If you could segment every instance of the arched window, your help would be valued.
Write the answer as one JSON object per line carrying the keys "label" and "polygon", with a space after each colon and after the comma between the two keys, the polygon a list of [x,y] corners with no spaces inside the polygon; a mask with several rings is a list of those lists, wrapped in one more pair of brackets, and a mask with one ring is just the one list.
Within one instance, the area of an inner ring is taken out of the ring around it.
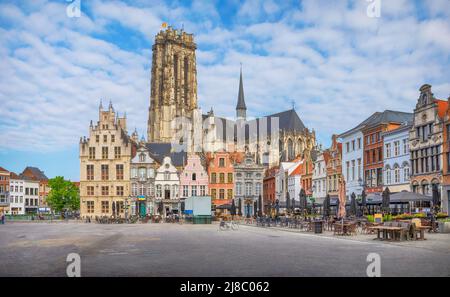
{"label": "arched window", "polygon": [[192,180],[195,181],[196,181],[196,173],[193,173],[192,176]]}
{"label": "arched window", "polygon": [[386,169],[386,185],[390,185],[391,183],[391,169],[389,168],[390,169]]}
{"label": "arched window", "polygon": [[288,159],[290,160],[294,159],[294,151],[293,142],[290,138],[288,141]]}
{"label": "arched window", "polygon": [[397,166],[394,170],[394,183],[399,183],[400,181],[400,168],[398,167]]}
{"label": "arched window", "polygon": [[403,168],[403,175],[404,181],[409,181],[410,177],[410,171],[409,166],[407,166]]}

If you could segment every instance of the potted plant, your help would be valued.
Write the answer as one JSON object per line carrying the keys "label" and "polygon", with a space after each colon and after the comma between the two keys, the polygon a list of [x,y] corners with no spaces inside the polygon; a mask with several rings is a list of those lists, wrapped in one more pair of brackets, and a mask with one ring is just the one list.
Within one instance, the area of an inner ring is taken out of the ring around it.
{"label": "potted plant", "polygon": [[443,218],[445,219],[440,219],[438,220],[438,224],[439,232],[442,233],[450,233],[450,218]]}

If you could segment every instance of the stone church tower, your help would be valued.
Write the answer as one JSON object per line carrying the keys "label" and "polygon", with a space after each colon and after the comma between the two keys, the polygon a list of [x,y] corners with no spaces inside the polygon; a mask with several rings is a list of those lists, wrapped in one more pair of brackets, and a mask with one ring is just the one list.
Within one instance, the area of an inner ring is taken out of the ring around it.
{"label": "stone church tower", "polygon": [[174,118],[183,116],[191,119],[193,115],[193,111],[197,108],[197,84],[196,59],[195,55],[196,45],[193,38],[193,34],[188,34],[182,30],[176,30],[169,26],[166,30],[162,30],[156,35],[154,44],[152,48],[151,91],[148,125],[148,142],[171,142],[173,136],[177,129],[171,125]]}

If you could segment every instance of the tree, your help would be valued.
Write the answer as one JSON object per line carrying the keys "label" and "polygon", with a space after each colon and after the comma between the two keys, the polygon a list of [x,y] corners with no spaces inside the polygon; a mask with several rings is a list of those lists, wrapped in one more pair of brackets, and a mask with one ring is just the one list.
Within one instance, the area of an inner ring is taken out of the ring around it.
{"label": "tree", "polygon": [[79,191],[77,187],[70,181],[66,180],[61,176],[57,176],[56,178],[50,179],[48,183],[51,189],[47,199],[48,204],[55,212],[59,212],[65,209],[74,210],[80,210],[80,202]]}

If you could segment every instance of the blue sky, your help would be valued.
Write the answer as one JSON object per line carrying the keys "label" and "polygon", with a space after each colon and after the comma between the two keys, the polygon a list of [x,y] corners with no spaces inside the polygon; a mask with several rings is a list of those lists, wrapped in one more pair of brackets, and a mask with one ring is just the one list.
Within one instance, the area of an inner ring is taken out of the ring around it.
{"label": "blue sky", "polygon": [[250,118],[291,108],[293,101],[304,124],[315,130],[319,142],[328,147],[332,135],[351,128],[375,112],[390,109],[411,112],[415,106],[419,87],[425,83],[431,84],[436,98],[447,99],[450,93],[450,0],[415,1],[401,0],[381,0],[380,18],[369,18],[366,13],[369,2],[365,0],[333,1],[312,0],[308,1],[131,1],[81,0],[81,18],[69,18],[66,13],[67,1],[37,1],[1,1],[0,6],[0,57],[2,68],[0,75],[0,131],[2,135],[0,146],[0,166],[19,173],[27,166],[38,166],[50,177],[62,175],[73,180],[79,180],[78,144],[80,136],[87,136],[90,120],[97,120],[97,111],[100,98],[106,104],[111,100],[119,113],[127,112],[129,131],[136,127],[140,135],[146,132],[150,86],[151,44],[163,21],[194,34],[197,43],[198,101],[204,111],[213,107],[217,115],[233,117],[238,92],[239,64],[243,63],[245,97]]}

